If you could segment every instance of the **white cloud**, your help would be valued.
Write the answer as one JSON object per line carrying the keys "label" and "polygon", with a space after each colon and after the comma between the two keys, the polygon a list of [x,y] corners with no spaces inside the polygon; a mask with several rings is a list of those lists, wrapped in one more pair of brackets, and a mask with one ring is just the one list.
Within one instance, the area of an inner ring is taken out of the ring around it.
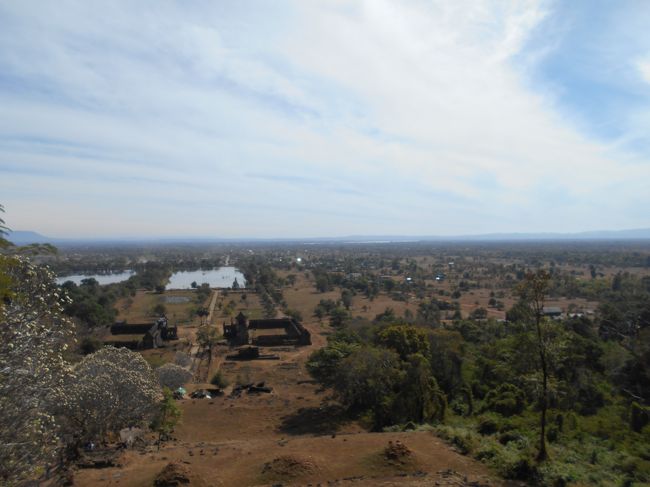
{"label": "white cloud", "polygon": [[650,84],[650,59],[645,59],[637,61],[636,66],[638,71],[642,78],[646,83]]}
{"label": "white cloud", "polygon": [[[609,145],[583,137],[556,112],[552,100],[530,91],[521,57],[529,35],[552,9],[544,1],[398,3],[370,0],[360,2],[313,2],[212,4],[201,11],[189,11],[183,4],[119,2],[92,6],[84,2],[5,4],[0,10],[8,29],[0,29],[0,67],[15,80],[0,84],[0,173],[5,169],[8,216],[41,231],[82,233],[113,231],[103,223],[74,223],[40,219],[34,209],[38,193],[65,196],[70,214],[115,209],[135,208],[128,223],[115,221],[117,233],[138,232],[137,220],[147,232],[235,235],[321,235],[355,233],[449,234],[504,230],[563,230],[645,225],[636,214],[620,218],[630,204],[650,204],[646,193],[629,182],[648,180],[649,166]],[[176,213],[183,222],[172,230],[155,208]],[[19,194],[16,182],[34,189]],[[113,196],[100,202],[92,194]]]}

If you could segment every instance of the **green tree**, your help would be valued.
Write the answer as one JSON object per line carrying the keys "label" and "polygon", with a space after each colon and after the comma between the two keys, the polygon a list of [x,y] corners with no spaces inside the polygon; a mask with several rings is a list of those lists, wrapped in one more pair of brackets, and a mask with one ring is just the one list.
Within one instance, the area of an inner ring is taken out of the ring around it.
{"label": "green tree", "polygon": [[341,301],[346,310],[349,310],[351,306],[352,302],[352,292],[348,289],[344,289],[341,294]]}
{"label": "green tree", "polygon": [[342,327],[349,316],[348,312],[344,308],[336,307],[330,311],[330,325],[336,328]]}
{"label": "green tree", "polygon": [[288,308],[285,310],[285,314],[290,317],[300,322],[303,318],[301,313],[300,311],[295,309]]}
{"label": "green tree", "polygon": [[205,317],[209,316],[209,310],[205,307],[201,307],[197,309],[196,314],[198,316],[201,318],[201,325],[202,325],[206,324],[204,323]]}
{"label": "green tree", "polygon": [[323,306],[319,304],[319,305],[316,306],[314,312],[314,316],[318,318],[319,322],[323,320],[321,319],[326,315],[326,311]]}
{"label": "green tree", "polygon": [[331,388],[335,383],[341,366],[341,362],[352,353],[359,348],[359,344],[340,341],[331,341],[327,346],[313,352],[310,356],[306,365],[308,373],[321,384]]}
{"label": "green tree", "polygon": [[438,304],[435,300],[431,300],[428,302],[424,302],[420,303],[418,307],[417,314],[418,319],[421,323],[434,326],[440,324],[440,308]]}
{"label": "green tree", "polygon": [[330,282],[327,273],[318,273],[315,277],[315,286],[317,290],[322,293],[326,292],[330,290]]}
{"label": "green tree", "polygon": [[172,392],[169,388],[165,387],[163,390],[163,397],[159,404],[158,410],[151,424],[151,429],[158,433],[158,451],[162,442],[171,434],[181,418],[182,413],[176,404]]}
{"label": "green tree", "polygon": [[402,389],[398,395],[395,409],[398,415],[395,419],[401,422],[414,421],[419,423],[433,421],[443,421],[445,415],[447,402],[446,397],[438,385],[431,371],[431,366],[426,358],[418,352],[409,356],[405,364],[406,374]]}
{"label": "green tree", "polygon": [[362,412],[367,410],[372,413],[376,427],[384,426],[392,421],[393,415],[393,407],[397,391],[404,380],[405,374],[401,367],[399,357],[395,352],[385,349],[365,346],[357,349],[341,361],[335,380],[334,387],[341,402],[350,409]]}
{"label": "green tree", "polygon": [[200,326],[197,332],[197,341],[201,347],[209,349],[208,350],[209,355],[211,358],[213,346],[222,338],[218,331],[216,327],[208,324],[205,324]]}
{"label": "green tree", "polygon": [[539,449],[537,457],[538,461],[545,461],[548,456],[546,444],[546,427],[548,403],[549,361],[549,337],[546,328],[543,313],[546,295],[550,284],[551,276],[547,271],[539,269],[536,273],[528,272],[517,290],[521,300],[528,305],[533,318],[536,337],[537,349],[542,377],[542,389],[540,395],[540,426]]}
{"label": "green tree", "polygon": [[424,330],[411,325],[393,325],[382,330],[377,336],[377,343],[382,346],[389,348],[397,352],[402,360],[406,360],[408,356],[415,354],[419,354],[425,357],[429,355],[430,347],[427,334]]}
{"label": "green tree", "polygon": [[487,317],[487,311],[484,307],[480,307],[475,309],[470,313],[470,318],[480,320],[488,318]]}

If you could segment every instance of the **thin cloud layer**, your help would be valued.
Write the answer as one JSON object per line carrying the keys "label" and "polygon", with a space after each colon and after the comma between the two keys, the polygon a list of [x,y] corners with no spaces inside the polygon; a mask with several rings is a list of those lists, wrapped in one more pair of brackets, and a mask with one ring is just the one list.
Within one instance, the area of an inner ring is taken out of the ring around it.
{"label": "thin cloud layer", "polygon": [[[650,167],[642,133],[650,106],[643,61],[633,41],[598,47],[599,59],[612,61],[611,49],[617,48],[635,75],[604,90],[590,64],[563,79],[556,68],[579,42],[560,4],[541,2],[370,2],[238,2],[234,3],[134,2],[20,2],[0,4],[0,195],[14,228],[32,229],[56,236],[142,236],[183,235],[233,237],[330,236],[356,234],[442,235],[507,231],[569,231],[647,227]],[[584,73],[584,86],[598,86],[600,103],[610,92],[613,110],[588,113],[595,124],[617,120],[617,131],[602,132],[583,125],[577,72]],[[615,103],[623,92],[635,104]]]}

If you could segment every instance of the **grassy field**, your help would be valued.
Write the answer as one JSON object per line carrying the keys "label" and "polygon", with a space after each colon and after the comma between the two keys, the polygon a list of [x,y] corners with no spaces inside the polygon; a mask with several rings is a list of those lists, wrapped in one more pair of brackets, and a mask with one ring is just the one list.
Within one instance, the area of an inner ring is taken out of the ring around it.
{"label": "grassy field", "polygon": [[158,305],[163,305],[166,310],[166,315],[173,324],[200,324],[200,319],[195,314],[196,309],[209,305],[209,298],[200,302],[196,302],[196,290],[181,290],[167,291],[161,294],[148,291],[138,290],[135,296],[121,299],[115,304],[118,311],[117,321],[125,320],[129,323],[143,323],[150,322],[159,316],[153,309]]}

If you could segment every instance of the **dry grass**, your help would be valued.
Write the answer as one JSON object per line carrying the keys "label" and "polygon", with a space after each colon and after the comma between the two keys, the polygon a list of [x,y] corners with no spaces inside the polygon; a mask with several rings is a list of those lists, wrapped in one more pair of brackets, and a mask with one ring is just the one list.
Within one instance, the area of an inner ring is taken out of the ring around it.
{"label": "dry grass", "polygon": [[[209,303],[209,298],[204,302],[199,305],[195,302],[196,292],[192,290],[181,290],[167,291],[162,294],[146,291],[138,290],[135,296],[118,300],[116,307],[118,314],[117,320],[125,320],[129,323],[149,322],[158,316],[153,313],[153,308],[159,304],[163,304],[167,310],[166,314],[173,324],[199,324],[201,319],[192,314],[192,311],[201,306],[207,306]],[[166,301],[171,297],[187,298],[188,302],[176,303]]]}

